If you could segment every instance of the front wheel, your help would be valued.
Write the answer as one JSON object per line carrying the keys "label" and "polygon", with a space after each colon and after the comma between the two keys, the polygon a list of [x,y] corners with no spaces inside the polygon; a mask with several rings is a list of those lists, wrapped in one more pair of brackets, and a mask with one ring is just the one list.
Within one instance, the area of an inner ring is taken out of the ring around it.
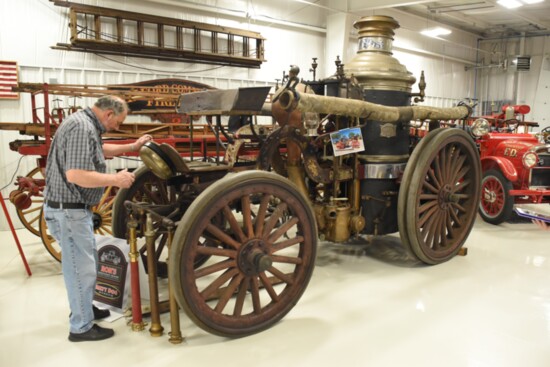
{"label": "front wheel", "polygon": [[512,215],[514,202],[513,197],[509,195],[509,192],[512,188],[512,184],[509,180],[505,178],[501,172],[495,169],[491,169],[483,173],[481,198],[479,206],[479,212],[483,220],[491,224],[497,225],[509,219]]}
{"label": "front wheel", "polygon": [[[256,333],[266,329],[284,317],[296,304],[308,285],[315,264],[317,232],[314,214],[307,200],[290,181],[274,173],[254,171],[229,174],[213,184],[194,200],[178,225],[169,254],[169,276],[178,303],[198,326],[217,335],[229,337],[240,337]],[[197,266],[197,260],[206,256],[208,260]]]}

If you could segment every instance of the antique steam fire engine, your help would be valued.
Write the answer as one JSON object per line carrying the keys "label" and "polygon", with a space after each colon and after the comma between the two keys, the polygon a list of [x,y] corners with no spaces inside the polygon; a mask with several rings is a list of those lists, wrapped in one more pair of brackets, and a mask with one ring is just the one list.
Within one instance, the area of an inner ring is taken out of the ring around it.
{"label": "antique steam fire engine", "polygon": [[[146,165],[137,171],[134,187],[119,191],[114,205],[113,230],[115,236],[125,238],[128,201],[137,202],[145,210],[178,223],[174,236],[164,230],[161,219],[155,222],[158,240],[157,257],[165,243],[171,243],[168,259],[168,275],[178,303],[199,326],[218,335],[244,336],[266,329],[287,314],[304,292],[313,271],[318,237],[335,242],[344,242],[360,234],[377,235],[399,232],[403,246],[415,257],[429,265],[448,261],[460,251],[474,223],[480,195],[480,167],[478,151],[471,138],[462,129],[436,129],[428,133],[412,151],[409,145],[409,124],[411,120],[432,121],[466,119],[471,111],[466,105],[445,109],[410,105],[412,96],[423,97],[423,93],[410,93],[415,79],[392,55],[392,39],[398,22],[387,16],[370,16],[354,24],[359,30],[359,52],[347,66],[339,64],[336,75],[325,80],[300,83],[296,67],[291,70],[286,86],[276,92],[270,104],[264,104],[269,88],[246,88],[228,91],[208,91],[181,95],[178,112],[215,119],[219,128],[221,115],[272,115],[280,127],[264,137],[254,123],[242,128],[261,141],[261,149],[255,165],[243,165],[239,157],[239,144],[245,144],[239,131],[230,138],[223,162],[185,161],[166,144],[147,143],[139,153]],[[128,217],[137,216],[131,210]]]}

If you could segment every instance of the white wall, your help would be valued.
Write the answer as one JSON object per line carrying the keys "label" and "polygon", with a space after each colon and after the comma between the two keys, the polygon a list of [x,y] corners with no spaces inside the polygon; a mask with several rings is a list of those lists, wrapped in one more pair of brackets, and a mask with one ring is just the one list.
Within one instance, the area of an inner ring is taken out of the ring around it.
{"label": "white wall", "polygon": [[[531,108],[531,113],[526,116],[526,120],[538,122],[541,129],[550,125],[550,106],[548,99],[550,88],[550,36],[542,36],[538,37],[516,37],[501,39],[480,41],[480,49],[486,51],[480,59],[481,67],[478,71],[481,97],[489,103],[493,101],[508,101],[513,104],[528,104]],[[511,61],[518,55],[531,56],[531,70],[522,72],[517,71]],[[506,68],[497,66],[503,65],[506,60]]]}

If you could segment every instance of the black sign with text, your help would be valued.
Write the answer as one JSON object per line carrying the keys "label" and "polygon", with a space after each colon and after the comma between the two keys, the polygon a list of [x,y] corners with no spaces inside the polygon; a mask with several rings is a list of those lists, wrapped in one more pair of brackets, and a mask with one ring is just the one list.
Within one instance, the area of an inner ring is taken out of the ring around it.
{"label": "black sign with text", "polygon": [[126,276],[128,265],[125,255],[118,246],[110,245],[105,245],[98,250],[99,264],[94,300],[119,308],[123,308],[123,300],[125,292]]}

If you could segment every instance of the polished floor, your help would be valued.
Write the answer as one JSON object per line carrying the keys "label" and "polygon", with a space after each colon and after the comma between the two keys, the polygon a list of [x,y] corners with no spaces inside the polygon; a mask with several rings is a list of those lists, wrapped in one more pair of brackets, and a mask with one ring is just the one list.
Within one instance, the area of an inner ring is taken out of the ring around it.
{"label": "polished floor", "polygon": [[[508,367],[550,367],[550,232],[545,232],[528,223],[507,223],[494,227],[478,219],[466,245],[468,253],[436,266],[425,266],[409,259],[403,252],[396,237],[389,236],[376,239],[361,252],[356,248],[320,243],[316,268],[309,286],[300,301],[282,321],[262,333],[239,339],[228,339],[212,335],[194,325],[191,320],[181,313],[181,328],[185,341],[177,346],[169,343],[167,335],[152,338],[148,331],[133,332],[124,318],[101,324],[115,329],[116,337],[102,342],[72,343],[68,341],[68,308],[59,264],[49,257],[38,238],[23,230],[17,231],[33,275],[28,277],[10,232],[0,232],[0,366],[117,366],[309,366]],[[168,314],[162,315],[164,329],[170,329]]]}

